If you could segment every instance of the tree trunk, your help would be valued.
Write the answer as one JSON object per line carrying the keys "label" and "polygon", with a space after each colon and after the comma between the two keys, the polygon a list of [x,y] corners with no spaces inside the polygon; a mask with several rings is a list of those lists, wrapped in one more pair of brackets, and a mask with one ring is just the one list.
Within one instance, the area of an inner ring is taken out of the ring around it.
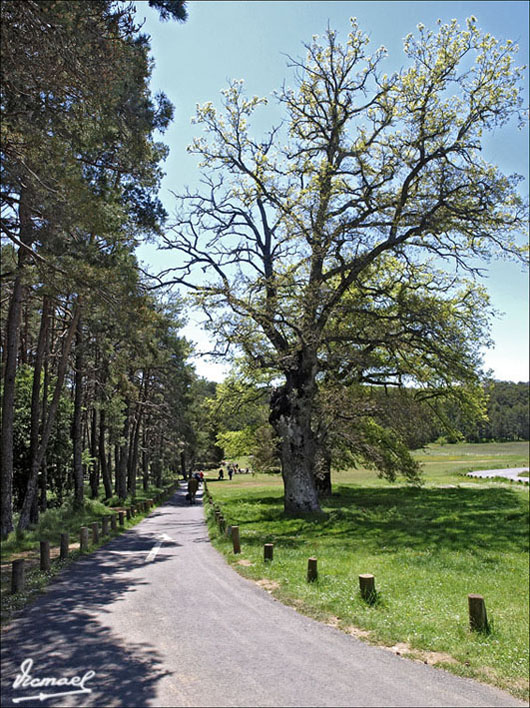
{"label": "tree trunk", "polygon": [[41,439],[37,455],[33,461],[27,490],[21,510],[18,526],[20,530],[26,529],[29,524],[31,507],[35,493],[38,478],[38,474],[42,464],[49,440],[56,415],[62,391],[69,356],[75,332],[76,332],[80,313],[80,308],[76,306],[66,335],[58,368],[55,388],[53,398],[50,405],[47,418],[44,425]]}
{"label": "tree trunk", "polygon": [[124,441],[119,452],[119,465],[116,471],[117,485],[117,493],[120,499],[125,499],[127,495],[127,485],[128,455],[129,436],[130,428],[130,403],[127,401],[123,433],[123,439]]}
{"label": "tree trunk", "polygon": [[331,453],[325,440],[320,439],[317,442],[315,458],[315,467],[314,471],[315,477],[315,482],[319,498],[323,498],[332,494],[331,475]]}
{"label": "tree trunk", "polygon": [[[12,519],[13,505],[13,445],[14,423],[15,387],[17,364],[17,358],[22,308],[23,290],[24,289],[22,275],[26,257],[25,249],[21,247],[18,254],[18,271],[14,281],[6,324],[6,335],[4,383],[2,406],[1,451],[0,516],[1,520],[0,530],[1,538],[5,539],[14,528]],[[21,196],[20,218],[22,232],[23,209]]]}
{"label": "tree trunk", "polygon": [[139,438],[141,426],[142,413],[142,409],[139,407],[137,418],[134,425],[134,430],[131,436],[131,441],[129,457],[128,482],[129,491],[132,496],[135,496],[136,492],[136,479],[138,458],[139,442]]}
{"label": "tree trunk", "polygon": [[103,407],[100,411],[98,448],[99,456],[99,461],[105,492],[105,499],[108,499],[112,497],[112,482],[106,454],[105,445],[106,419],[106,413]]}
{"label": "tree trunk", "polygon": [[81,322],[78,323],[76,338],[75,371],[74,383],[75,387],[73,420],[72,427],[73,461],[74,501],[74,509],[79,510],[83,507],[84,495],[84,485],[82,459],[82,414],[83,392],[83,338],[81,326]]}
{"label": "tree trunk", "polygon": [[315,437],[311,427],[311,418],[315,389],[313,365],[301,361],[298,370],[288,373],[285,385],[275,390],[271,398],[271,411],[269,419],[280,439],[280,447],[284,488],[284,503],[285,513],[298,514],[310,512],[319,512],[320,508],[314,474],[314,466],[316,447]]}
{"label": "tree trunk", "polygon": [[[41,418],[42,403],[41,398],[41,382],[44,358],[48,339],[49,316],[50,310],[50,303],[48,298],[44,295],[42,306],[41,322],[38,337],[37,347],[34,364],[30,418],[30,471],[32,468],[36,457],[38,453]],[[37,488],[33,497],[30,514],[30,523],[37,524],[39,512]]]}
{"label": "tree trunk", "polygon": [[100,469],[98,451],[98,430],[97,409],[94,407],[92,411],[91,422],[90,447],[92,460],[90,466],[90,479],[91,497],[94,499],[98,499],[99,489]]}

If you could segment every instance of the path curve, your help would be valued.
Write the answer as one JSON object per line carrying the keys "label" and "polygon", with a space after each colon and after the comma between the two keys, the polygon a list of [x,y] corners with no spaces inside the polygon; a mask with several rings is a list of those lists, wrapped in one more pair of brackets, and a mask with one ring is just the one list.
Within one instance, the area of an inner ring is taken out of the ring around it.
{"label": "path curve", "polygon": [[489,470],[483,470],[468,472],[466,476],[478,478],[491,478],[500,477],[521,483],[530,483],[530,478],[518,476],[524,472],[530,472],[527,467],[518,468]]}
{"label": "path curve", "polygon": [[[501,706],[526,706],[502,691],[391,654],[297,613],[233,571],[209,542],[202,506],[187,507],[180,489],[169,502],[153,511],[147,519],[65,570],[54,584],[3,633],[3,706],[15,705],[11,699],[33,696],[37,698],[18,703],[23,706]],[[96,673],[85,682],[92,692],[38,700],[38,688],[12,686],[23,660],[32,659],[32,677],[82,677],[88,670]]]}

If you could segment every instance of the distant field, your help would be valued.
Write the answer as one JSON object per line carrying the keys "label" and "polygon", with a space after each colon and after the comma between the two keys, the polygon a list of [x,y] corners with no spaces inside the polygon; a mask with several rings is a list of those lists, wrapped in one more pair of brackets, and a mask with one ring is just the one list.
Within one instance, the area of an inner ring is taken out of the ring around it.
{"label": "distant field", "polygon": [[[242,542],[242,555],[234,556],[227,538],[219,534],[211,518],[209,524],[213,540],[237,571],[258,582],[276,597],[304,612],[371,642],[385,645],[400,653],[500,687],[521,698],[528,698],[528,618],[529,596],[528,561],[528,487],[489,480],[473,480],[464,476],[467,471],[492,468],[521,467],[528,463],[528,444],[522,443],[432,446],[415,454],[424,465],[424,487],[418,488],[379,480],[374,472],[362,469],[333,473],[333,496],[323,503],[323,514],[297,518],[284,516],[280,475],[237,475],[232,481],[212,482],[208,486],[230,524],[239,524]],[[493,626],[488,637],[468,630],[467,593],[483,594]],[[374,573],[379,596],[375,606],[365,605],[358,592],[358,574]],[[305,578],[308,556],[318,557],[319,580],[309,585]],[[275,558],[269,565],[263,562],[263,543],[274,542]]]}

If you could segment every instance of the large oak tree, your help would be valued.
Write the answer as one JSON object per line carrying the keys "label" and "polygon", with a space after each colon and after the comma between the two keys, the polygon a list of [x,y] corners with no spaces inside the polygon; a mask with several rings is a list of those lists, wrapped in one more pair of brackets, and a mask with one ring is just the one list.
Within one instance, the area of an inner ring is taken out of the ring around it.
{"label": "large oak tree", "polygon": [[[281,374],[282,382],[272,395],[270,420],[280,440],[286,511],[297,513],[320,509],[313,471],[319,445],[314,421],[319,383],[333,358],[346,363],[348,342],[364,349],[364,363],[358,364],[359,380],[382,381],[405,373],[409,382],[423,384],[425,367],[436,370],[437,352],[446,352],[439,378],[465,382],[476,366],[481,331],[470,319],[472,288],[457,283],[461,274],[477,274],[480,262],[499,255],[522,258],[517,241],[524,224],[525,207],[518,193],[518,176],[507,176],[481,156],[483,135],[521,116],[521,69],[514,65],[516,46],[483,34],[472,17],[464,30],[454,21],[431,31],[421,26],[404,40],[405,66],[390,77],[383,73],[384,48],[370,54],[367,38],[354,21],[345,45],[332,30],[306,44],[306,59],[290,61],[295,71],[295,88],[283,87],[276,96],[285,113],[285,122],[260,139],[253,138],[248,125],[253,113],[268,102],[263,98],[245,96],[242,81],[234,81],[223,93],[223,110],[217,110],[211,102],[198,108],[196,120],[206,131],[189,149],[202,158],[202,189],[180,197],[177,221],[164,246],[179,251],[177,266],[166,273],[166,282],[187,283],[210,317],[220,345],[235,344],[258,366]],[[386,309],[387,316],[400,309],[398,321],[379,319],[370,342],[370,317]],[[364,336],[352,318],[352,301],[366,324]],[[422,302],[412,296],[415,279],[421,279]],[[392,282],[391,302],[377,304]],[[472,333],[470,338],[458,334],[458,322]],[[389,369],[391,345],[397,369]],[[340,325],[343,310],[350,319],[344,326]],[[414,315],[418,314],[420,327],[414,332]],[[423,306],[430,301],[433,321]],[[451,339],[458,344],[451,361]],[[449,324],[444,330],[444,306]]]}

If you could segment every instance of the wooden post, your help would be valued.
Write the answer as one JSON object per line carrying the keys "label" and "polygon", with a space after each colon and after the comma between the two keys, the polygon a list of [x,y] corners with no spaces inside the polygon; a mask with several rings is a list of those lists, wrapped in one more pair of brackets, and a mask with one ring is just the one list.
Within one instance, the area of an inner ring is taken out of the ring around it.
{"label": "wooden post", "polygon": [[468,594],[469,619],[470,623],[470,629],[473,631],[488,632],[489,628],[485,604],[483,596],[476,594]]}
{"label": "wooden post", "polygon": [[363,599],[368,602],[373,602],[375,598],[376,594],[375,583],[375,579],[374,575],[370,574],[360,574],[359,577],[360,592]]}
{"label": "wooden post", "polygon": [[272,561],[273,559],[273,551],[274,545],[271,543],[268,543],[264,544],[264,561]]}
{"label": "wooden post", "polygon": [[81,552],[85,552],[88,551],[88,533],[89,531],[88,527],[81,527],[80,532],[80,548]]}
{"label": "wooden post", "polygon": [[92,543],[96,545],[99,541],[99,523],[97,522],[92,522],[90,526],[91,526],[92,532]]}
{"label": "wooden post", "polygon": [[125,512],[123,511],[119,511],[118,513],[119,521],[119,525],[123,527],[124,526],[125,518]]}
{"label": "wooden post", "polygon": [[241,552],[240,539],[239,530],[239,526],[232,526],[231,531],[233,546],[233,550],[234,554],[238,554]]}
{"label": "wooden post", "polygon": [[105,515],[102,519],[102,535],[106,537],[109,533],[109,517]]}
{"label": "wooden post", "polygon": [[49,541],[40,541],[40,570],[45,571],[50,570],[50,545]]}
{"label": "wooden post", "polygon": [[312,582],[318,579],[317,558],[313,557],[308,558],[307,575],[307,582]]}
{"label": "wooden post", "polygon": [[126,509],[126,514],[127,520],[130,520],[131,518],[131,509],[132,508],[128,507]]}
{"label": "wooden post", "polygon": [[218,520],[219,524],[219,528],[221,532],[224,532],[226,527],[226,525],[224,517],[222,514],[220,514]]}
{"label": "wooden post", "polygon": [[116,514],[112,514],[110,517],[111,530],[114,531],[116,531],[117,527]]}
{"label": "wooden post", "polygon": [[60,542],[60,560],[64,560],[68,557],[69,551],[69,533],[61,533]]}
{"label": "wooden post", "polygon": [[15,594],[16,593],[21,592],[24,588],[24,566],[25,562],[24,559],[17,559],[12,562],[11,589],[11,593]]}

